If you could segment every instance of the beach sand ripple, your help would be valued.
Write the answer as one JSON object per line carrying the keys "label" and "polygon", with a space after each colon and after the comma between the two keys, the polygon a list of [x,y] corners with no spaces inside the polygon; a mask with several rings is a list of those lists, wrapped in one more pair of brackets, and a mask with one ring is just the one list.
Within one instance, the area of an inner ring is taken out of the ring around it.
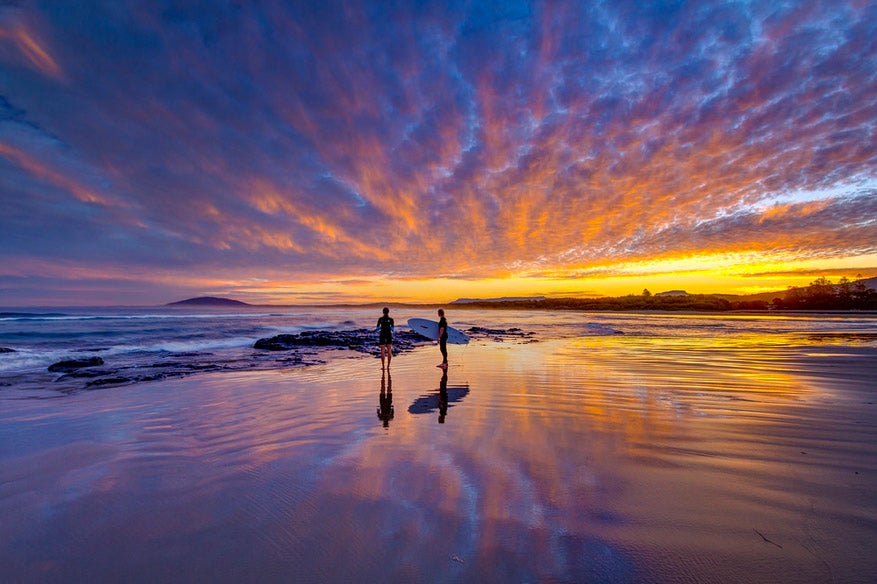
{"label": "beach sand ripple", "polygon": [[[872,582],[877,562],[877,347],[868,340],[766,332],[771,323],[756,322],[747,333],[738,326],[676,327],[662,320],[650,328],[626,315],[609,324],[625,334],[596,334],[572,322],[556,336],[539,333],[537,343],[512,335],[500,343],[488,332],[450,350],[450,368],[438,370],[438,348],[428,344],[396,357],[389,376],[375,359],[326,358],[323,364],[263,371],[220,372],[71,395],[53,400],[3,399],[0,429],[0,580],[14,582],[122,581],[300,582],[383,581],[454,582]],[[374,416],[389,400],[396,410],[391,420]]]}

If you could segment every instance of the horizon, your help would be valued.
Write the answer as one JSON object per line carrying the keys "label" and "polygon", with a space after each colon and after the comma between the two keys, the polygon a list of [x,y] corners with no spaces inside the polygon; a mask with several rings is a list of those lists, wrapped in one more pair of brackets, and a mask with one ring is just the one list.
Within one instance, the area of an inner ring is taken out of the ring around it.
{"label": "horizon", "polygon": [[691,6],[669,1],[650,3],[511,2],[502,4],[417,2],[391,9],[378,2],[230,5],[199,9],[174,1],[161,10],[121,3],[53,7],[25,2],[0,8],[0,207],[0,305],[7,307],[157,306],[197,296],[231,297],[253,305],[447,304],[450,298],[544,297],[591,298],[683,289],[691,294],[756,294],[806,286],[818,277],[865,279],[877,276],[877,7],[850,0],[829,4],[707,1]]}
{"label": "horizon", "polygon": [[[526,300],[598,300],[602,298],[619,298],[640,296],[647,291],[653,296],[659,296],[668,292],[683,292],[689,296],[710,296],[746,298],[765,294],[774,294],[781,299],[792,287],[752,294],[702,293],[691,293],[684,290],[661,290],[651,291],[646,288],[638,293],[621,294],[616,296],[550,296],[533,295],[516,297],[507,296],[501,297],[458,297],[452,300],[416,302],[378,300],[354,302],[292,303],[255,303],[225,296],[214,296],[202,295],[156,304],[134,305],[91,304],[69,305],[0,305],[0,309],[17,309],[22,308],[45,309],[77,309],[100,308],[118,309],[139,308],[159,308],[179,305],[200,306],[190,301],[197,300],[212,300],[231,301],[243,306],[284,308],[285,307],[378,307],[383,305],[399,307],[429,307],[452,306],[465,309],[471,308],[470,304]],[[877,276],[860,278],[864,281],[877,280]],[[840,283],[836,281],[829,281],[834,285]],[[211,307],[206,302],[202,307]],[[877,290],[877,281],[876,283],[872,290]],[[222,307],[220,304],[213,307]]]}

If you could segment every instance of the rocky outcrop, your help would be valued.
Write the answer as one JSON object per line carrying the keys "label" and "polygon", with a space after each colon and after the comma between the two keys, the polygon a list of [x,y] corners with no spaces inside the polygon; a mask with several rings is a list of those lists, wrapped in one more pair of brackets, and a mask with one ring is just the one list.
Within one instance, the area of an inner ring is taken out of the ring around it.
{"label": "rocky outcrop", "polygon": [[[282,334],[267,338],[260,339],[254,344],[254,348],[271,351],[286,351],[303,348],[332,348],[353,350],[364,353],[377,354],[377,339],[374,331],[367,329],[357,329],[344,331],[306,331],[294,334]],[[419,345],[428,344],[421,336],[411,331],[397,331],[394,336],[394,348],[395,352],[410,350]]]}
{"label": "rocky outcrop", "polygon": [[54,363],[48,367],[48,371],[53,372],[60,372],[67,373],[81,368],[99,366],[104,364],[103,358],[97,357],[89,357],[91,358],[65,360]]}
{"label": "rocky outcrop", "polygon": [[465,331],[470,337],[475,338],[489,339],[495,342],[503,342],[507,340],[514,340],[522,343],[537,342],[534,333],[524,331],[520,328],[514,327],[507,329],[496,329],[476,326],[470,328]]}

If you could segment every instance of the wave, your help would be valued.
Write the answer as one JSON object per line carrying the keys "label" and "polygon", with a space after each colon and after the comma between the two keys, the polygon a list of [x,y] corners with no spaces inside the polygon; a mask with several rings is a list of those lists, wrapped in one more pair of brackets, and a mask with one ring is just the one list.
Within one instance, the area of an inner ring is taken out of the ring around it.
{"label": "wave", "polygon": [[0,372],[8,373],[13,372],[43,371],[51,364],[61,360],[92,355],[98,355],[108,360],[115,358],[124,361],[126,365],[131,360],[135,360],[149,354],[183,355],[252,348],[255,341],[252,337],[232,337],[189,340],[170,340],[145,344],[122,344],[97,347],[31,348],[18,348],[14,353],[4,354],[0,360]]}
{"label": "wave", "polygon": [[251,337],[234,337],[232,338],[218,338],[184,341],[186,340],[160,342],[144,347],[128,347],[130,348],[119,347],[120,352],[154,352],[187,353],[215,350],[229,349],[252,348],[256,340]]}
{"label": "wave", "polygon": [[606,324],[593,322],[595,323],[586,323],[585,328],[586,334],[592,336],[608,336],[622,334],[624,333]]}
{"label": "wave", "polygon": [[11,321],[34,320],[44,320],[55,319],[70,316],[63,313],[41,313],[19,312],[0,312],[0,321]]}
{"label": "wave", "polygon": [[18,316],[8,316],[4,318],[3,314],[9,313],[0,313],[0,320],[69,321],[103,321],[126,320],[158,320],[203,319],[261,318],[273,316],[286,316],[284,315],[246,314],[194,314],[176,315],[154,314],[124,315],[83,315],[53,314]]}
{"label": "wave", "polygon": [[300,313],[212,313],[185,313],[181,314],[161,313],[126,314],[85,314],[51,313],[0,312],[0,321],[98,321],[183,320],[189,319],[198,320],[207,320],[212,319],[223,320],[255,318],[261,319],[268,318],[299,318],[307,315]]}
{"label": "wave", "polygon": [[46,368],[53,363],[61,360],[69,355],[69,351],[62,350],[46,351],[35,351],[27,349],[19,349],[14,353],[4,354],[0,360],[0,372],[7,374],[15,373],[19,374],[35,371],[45,371]]}
{"label": "wave", "polygon": [[65,331],[49,332],[17,331],[15,332],[7,332],[3,334],[4,338],[20,340],[50,340],[59,339],[67,341],[72,341],[91,337],[98,338],[125,336],[130,336],[130,333],[123,331],[89,331],[69,332]]}

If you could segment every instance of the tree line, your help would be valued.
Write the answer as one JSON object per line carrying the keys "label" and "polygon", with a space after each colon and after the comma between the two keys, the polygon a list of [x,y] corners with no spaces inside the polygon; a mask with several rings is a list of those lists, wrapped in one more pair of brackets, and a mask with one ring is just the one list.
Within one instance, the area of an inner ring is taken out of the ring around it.
{"label": "tree line", "polygon": [[646,311],[650,310],[667,311],[725,311],[733,309],[731,303],[726,299],[711,295],[661,296],[654,296],[650,294],[617,297],[524,299],[511,301],[495,301],[473,302],[461,306],[476,308],[567,310],[598,311]]}
{"label": "tree line", "polygon": [[877,291],[870,289],[860,277],[855,281],[851,281],[844,276],[835,284],[825,277],[820,277],[806,287],[794,288],[790,287],[783,298],[774,298],[771,303],[771,308],[777,309],[828,310],[877,310]]}
{"label": "tree line", "polygon": [[762,300],[732,300],[716,295],[693,294],[674,296],[654,296],[646,289],[642,294],[617,297],[579,298],[548,298],[494,301],[477,301],[459,305],[468,308],[481,308],[603,311],[685,311],[718,312],[739,310],[877,310],[877,291],[869,289],[861,278],[853,282],[844,277],[836,285],[824,277],[820,277],[808,286],[797,288],[790,287],[783,297],[776,297],[770,302]]}

